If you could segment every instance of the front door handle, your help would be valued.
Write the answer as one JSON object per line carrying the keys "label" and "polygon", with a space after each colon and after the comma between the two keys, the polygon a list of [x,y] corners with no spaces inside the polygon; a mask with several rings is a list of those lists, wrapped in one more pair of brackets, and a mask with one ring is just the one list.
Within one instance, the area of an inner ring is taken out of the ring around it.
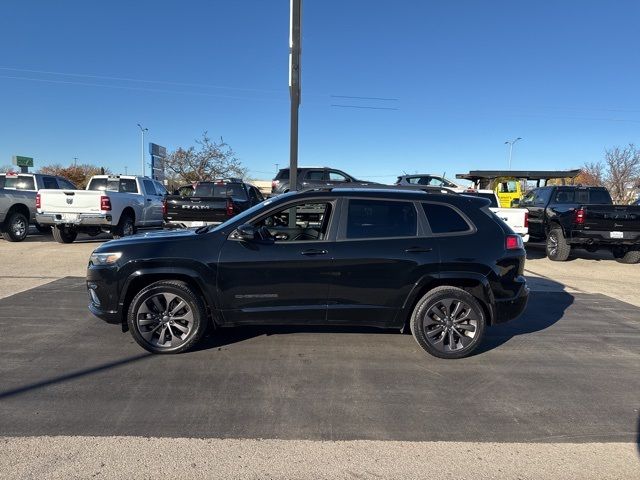
{"label": "front door handle", "polygon": [[406,253],[427,253],[432,251],[433,249],[429,247],[410,247],[406,249],[405,250]]}
{"label": "front door handle", "polygon": [[301,252],[302,255],[310,256],[319,255],[324,255],[328,253],[328,251],[327,250],[315,249],[309,249]]}

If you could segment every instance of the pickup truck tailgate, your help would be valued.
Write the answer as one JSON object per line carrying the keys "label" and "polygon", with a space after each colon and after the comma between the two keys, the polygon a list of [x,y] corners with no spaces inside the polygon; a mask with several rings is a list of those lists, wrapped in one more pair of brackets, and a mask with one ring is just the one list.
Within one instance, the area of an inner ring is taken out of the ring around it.
{"label": "pickup truck tailgate", "polygon": [[39,191],[40,199],[40,206],[39,211],[45,213],[97,213],[101,211],[101,197],[106,194],[100,191],[86,190],[69,190],[45,189]]}
{"label": "pickup truck tailgate", "polygon": [[186,221],[223,222],[229,219],[227,212],[227,208],[228,202],[227,198],[211,197],[192,197],[170,196],[166,198],[167,209],[166,214],[166,220],[175,222]]}
{"label": "pickup truck tailgate", "polygon": [[598,231],[640,232],[640,206],[614,205],[585,205],[581,207],[583,213],[582,229]]}

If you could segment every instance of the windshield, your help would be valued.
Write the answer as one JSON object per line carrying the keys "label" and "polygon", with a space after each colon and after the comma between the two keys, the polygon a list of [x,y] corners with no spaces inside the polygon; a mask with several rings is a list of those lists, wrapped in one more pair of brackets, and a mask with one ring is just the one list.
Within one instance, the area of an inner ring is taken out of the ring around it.
{"label": "windshield", "polygon": [[198,183],[192,196],[199,197],[228,197],[245,200],[247,199],[246,192],[241,184],[225,184],[203,183]]}
{"label": "windshield", "polygon": [[[261,210],[262,208],[271,204],[275,201],[275,198],[269,198],[259,203],[239,214],[220,224],[216,226],[210,231],[218,231],[223,229],[233,223],[238,222],[239,225]],[[291,192],[284,194],[280,195],[276,198],[279,199],[286,198],[297,193],[298,192]],[[209,231],[209,229],[205,229],[207,230],[202,231]]]}
{"label": "windshield", "polygon": [[496,208],[500,206],[497,203],[496,197],[494,193],[493,192],[489,193],[471,192],[465,192],[464,195],[478,197],[489,199],[491,202],[490,207]]}
{"label": "windshield", "polygon": [[7,188],[19,190],[35,190],[34,177],[29,175],[21,175],[17,176],[6,176],[4,188]]}
{"label": "windshield", "polygon": [[138,193],[137,187],[135,179],[109,178],[93,178],[89,184],[87,190],[106,191],[129,193]]}

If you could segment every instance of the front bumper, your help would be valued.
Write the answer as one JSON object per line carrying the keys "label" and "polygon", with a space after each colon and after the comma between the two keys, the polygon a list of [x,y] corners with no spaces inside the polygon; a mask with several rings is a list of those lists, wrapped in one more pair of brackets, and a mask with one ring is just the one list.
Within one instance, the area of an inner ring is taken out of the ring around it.
{"label": "front bumper", "polygon": [[515,319],[521,315],[525,309],[529,298],[529,289],[525,282],[523,284],[516,295],[510,298],[495,299],[494,315],[492,324],[497,324],[506,322]]}
{"label": "front bumper", "polygon": [[90,303],[88,307],[92,314],[109,323],[121,323],[122,319],[122,312],[119,304],[117,271],[113,267],[102,266],[98,267],[94,266],[88,266],[86,279],[87,291]]}
{"label": "front bumper", "polygon": [[63,225],[86,226],[112,226],[112,214],[97,214],[89,213],[75,214],[53,213],[44,212],[36,214],[36,223],[43,225]]}

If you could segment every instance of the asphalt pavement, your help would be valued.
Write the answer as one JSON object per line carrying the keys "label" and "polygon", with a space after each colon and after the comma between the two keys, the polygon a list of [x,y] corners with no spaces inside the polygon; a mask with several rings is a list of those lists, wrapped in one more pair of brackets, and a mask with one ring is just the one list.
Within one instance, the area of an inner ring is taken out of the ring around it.
{"label": "asphalt pavement", "polygon": [[150,356],[117,327],[103,322],[89,314],[83,277],[67,277],[0,300],[0,323],[3,341],[0,351],[0,436],[11,437],[54,435],[172,437],[234,439],[342,440],[555,443],[610,442],[638,443],[640,395],[640,317],[638,308],[603,295],[555,291],[533,292],[526,313],[516,321],[491,328],[479,353],[469,358],[450,362],[425,355],[410,335],[364,328],[240,328],[216,331],[196,351],[174,356]]}

